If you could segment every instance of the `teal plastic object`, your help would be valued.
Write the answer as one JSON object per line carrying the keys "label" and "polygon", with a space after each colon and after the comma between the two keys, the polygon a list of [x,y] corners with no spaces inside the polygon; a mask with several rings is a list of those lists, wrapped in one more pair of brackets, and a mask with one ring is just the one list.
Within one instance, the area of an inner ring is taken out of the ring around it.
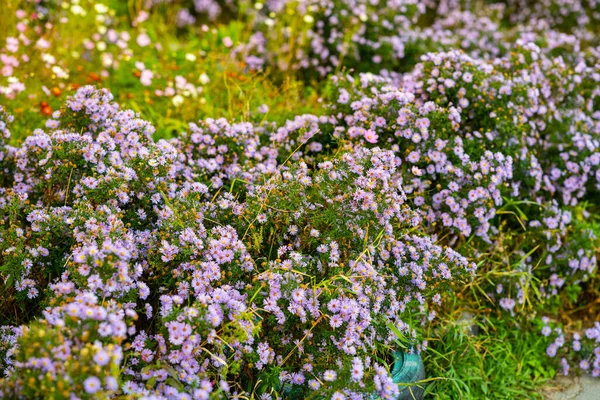
{"label": "teal plastic object", "polygon": [[[425,368],[420,354],[416,353],[409,353],[402,351],[396,351],[393,354],[395,360],[392,368],[391,375],[394,383],[401,383],[408,384],[417,382],[425,379]],[[400,394],[397,400],[422,400],[424,395],[424,388],[417,385],[413,385],[411,386],[405,386],[400,388]]]}

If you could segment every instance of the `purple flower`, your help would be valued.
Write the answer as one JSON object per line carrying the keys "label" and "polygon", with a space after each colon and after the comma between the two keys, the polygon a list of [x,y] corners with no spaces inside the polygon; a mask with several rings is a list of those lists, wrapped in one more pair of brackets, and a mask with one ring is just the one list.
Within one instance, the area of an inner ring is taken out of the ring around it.
{"label": "purple flower", "polygon": [[106,365],[110,362],[110,358],[109,354],[105,351],[101,350],[97,352],[96,353],[93,358],[96,363],[101,366],[105,366]]}
{"label": "purple flower", "polygon": [[337,376],[336,372],[332,370],[326,370],[323,374],[323,380],[328,382],[332,382],[336,380]]}
{"label": "purple flower", "polygon": [[98,392],[101,388],[101,384],[100,380],[96,377],[92,376],[93,377],[89,377],[84,381],[83,386],[84,384],[84,390],[88,393],[92,394]]}
{"label": "purple flower", "polygon": [[541,331],[542,335],[547,337],[548,336],[550,335],[552,331],[550,327],[548,326],[544,326]]}

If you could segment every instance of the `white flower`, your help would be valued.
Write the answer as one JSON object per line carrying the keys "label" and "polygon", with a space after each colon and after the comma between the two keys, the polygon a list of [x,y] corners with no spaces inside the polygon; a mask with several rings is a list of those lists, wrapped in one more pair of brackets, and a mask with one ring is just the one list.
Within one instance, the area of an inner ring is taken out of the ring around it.
{"label": "white flower", "polygon": [[95,8],[96,12],[100,13],[98,14],[103,14],[108,12],[109,8],[105,5],[100,3],[97,3],[94,8]]}
{"label": "white flower", "polygon": [[210,79],[206,73],[202,73],[199,77],[199,82],[204,85],[208,84],[210,81]]}
{"label": "white flower", "polygon": [[178,107],[182,105],[184,101],[184,97],[178,94],[172,98],[172,102],[175,107]]}

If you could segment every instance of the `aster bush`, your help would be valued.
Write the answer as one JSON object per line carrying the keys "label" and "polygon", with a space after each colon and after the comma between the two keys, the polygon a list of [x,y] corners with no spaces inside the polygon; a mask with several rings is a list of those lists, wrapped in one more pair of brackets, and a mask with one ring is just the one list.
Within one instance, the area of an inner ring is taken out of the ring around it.
{"label": "aster bush", "polygon": [[[6,398],[319,398],[346,399],[397,398],[406,385],[418,385],[439,398],[540,397],[539,386],[557,374],[600,374],[597,267],[600,172],[599,11],[597,1],[343,0],[150,0],[125,2],[112,0],[11,0],[0,4],[0,393]],[[429,378],[417,383],[393,382],[394,350],[422,355]]]}
{"label": "aster bush", "polygon": [[[42,392],[61,376],[57,389],[94,394],[122,390],[126,393],[171,395],[185,391],[203,396],[231,393],[287,393],[286,384],[296,393],[377,393],[389,398],[399,391],[387,373],[387,351],[403,339],[404,345],[426,348],[416,330],[435,317],[435,309],[453,285],[475,272],[474,264],[449,248],[443,248],[419,231],[420,216],[406,202],[394,152],[377,149],[353,148],[331,161],[321,162],[313,173],[303,161],[298,166],[278,163],[274,149],[273,168],[255,173],[255,185],[242,203],[216,181],[223,169],[206,167],[204,154],[193,151],[181,153],[171,143],[151,140],[152,126],[129,111],[121,111],[108,91],[82,87],[48,123],[48,132],[39,129],[18,148],[10,148],[9,163],[15,179],[5,187],[3,245],[4,285],[14,296],[4,300],[32,310],[23,323],[38,315],[37,322],[3,339],[19,346],[7,356],[7,390],[20,396],[34,395],[31,378]],[[238,166],[242,177],[256,169],[255,158],[246,156],[255,142],[232,145],[230,155],[240,151],[240,160],[221,160]],[[93,354],[105,354],[103,337],[111,347],[106,363],[114,363],[111,375],[103,376]],[[56,356],[55,349],[64,340],[78,350],[64,350],[74,361]],[[197,125],[192,124],[191,143],[204,141]],[[136,321],[129,327],[118,319],[126,316]],[[211,189],[196,178],[207,176]],[[206,151],[212,137],[197,149]],[[37,375],[37,367],[51,375]],[[118,377],[126,386],[115,386]]]}
{"label": "aster bush", "polygon": [[23,327],[18,333],[17,349],[11,366],[14,370],[11,375],[12,379],[2,386],[2,395],[8,397],[40,397],[69,398],[72,393],[77,393],[84,398],[108,398],[119,391],[120,367],[124,354],[121,344],[127,335],[127,319],[130,325],[137,316],[133,310],[120,308],[114,304],[98,305],[98,298],[90,292],[82,292],[69,303],[46,310],[44,319],[27,327]]}
{"label": "aster bush", "polygon": [[[507,182],[503,197],[522,198],[519,211],[530,221],[523,222],[530,244],[526,246],[521,239],[515,244],[528,258],[535,254],[547,267],[538,268],[538,278],[550,280],[551,292],[556,292],[557,278],[562,288],[566,274],[575,283],[593,273],[596,265],[595,250],[595,232],[573,214],[588,216],[587,212],[578,205],[579,201],[588,199],[596,192],[595,175],[597,152],[595,134],[596,124],[593,103],[594,94],[588,88],[594,78],[586,78],[586,73],[593,73],[583,62],[577,65],[577,70],[582,76],[570,74],[563,57],[551,57],[531,43],[492,63],[476,61],[461,53],[450,53],[426,56],[412,79],[416,78],[416,85],[424,101],[434,100],[441,104],[458,104],[462,122],[459,131],[479,141],[486,141],[486,148],[500,150],[514,161],[513,178]],[[500,101],[496,107],[493,102],[482,101],[487,97],[494,97]],[[443,65],[448,75],[439,74]]]}

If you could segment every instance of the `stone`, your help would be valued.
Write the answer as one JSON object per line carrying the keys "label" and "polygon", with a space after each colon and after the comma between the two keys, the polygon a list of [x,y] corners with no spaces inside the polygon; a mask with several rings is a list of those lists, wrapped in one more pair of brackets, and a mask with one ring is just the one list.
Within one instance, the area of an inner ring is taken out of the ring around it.
{"label": "stone", "polygon": [[579,377],[573,376],[566,377],[562,376],[553,381],[553,383],[544,389],[544,398],[547,400],[596,400],[600,399],[600,379],[589,376],[583,376]]}

